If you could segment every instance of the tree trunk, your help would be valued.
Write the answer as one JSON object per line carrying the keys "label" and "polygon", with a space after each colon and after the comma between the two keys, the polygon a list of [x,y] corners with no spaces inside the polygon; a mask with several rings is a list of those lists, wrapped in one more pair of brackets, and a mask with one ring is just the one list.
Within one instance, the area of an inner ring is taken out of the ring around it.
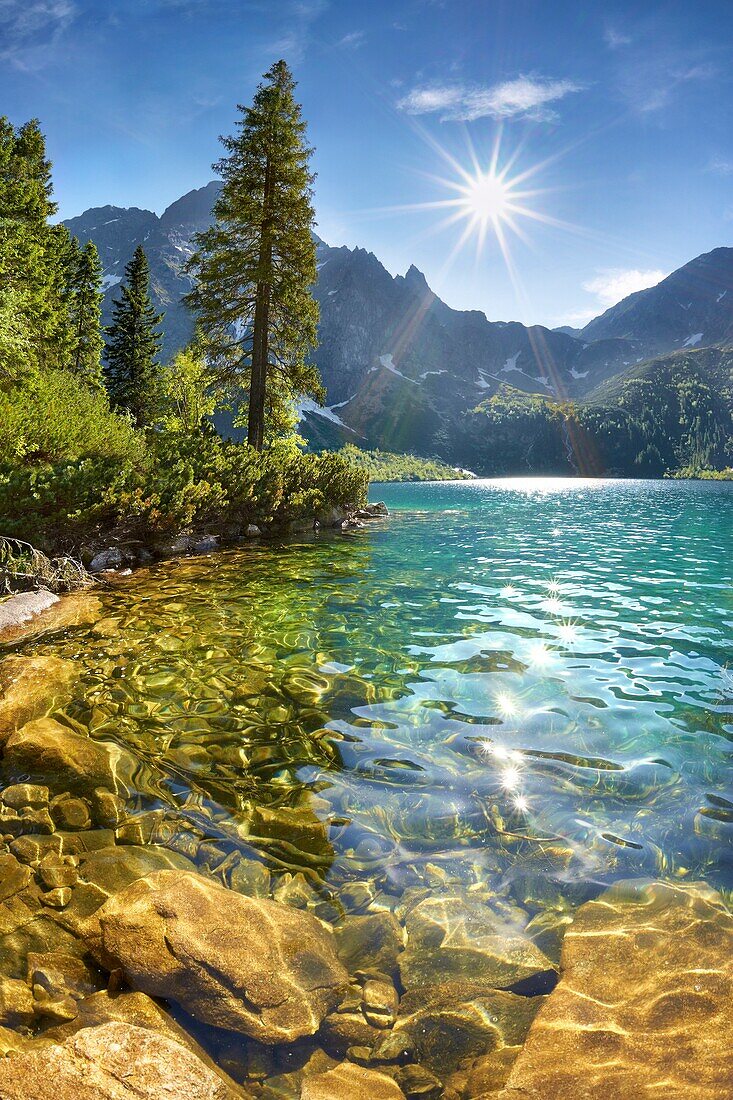
{"label": "tree trunk", "polygon": [[271,221],[271,198],[272,192],[271,165],[269,157],[266,168],[263,201],[263,217],[258,266],[260,275],[257,285],[253,332],[252,360],[249,399],[248,422],[248,443],[259,451],[263,449],[264,440],[267,371],[269,354],[269,319],[270,289],[269,276],[272,260]]}

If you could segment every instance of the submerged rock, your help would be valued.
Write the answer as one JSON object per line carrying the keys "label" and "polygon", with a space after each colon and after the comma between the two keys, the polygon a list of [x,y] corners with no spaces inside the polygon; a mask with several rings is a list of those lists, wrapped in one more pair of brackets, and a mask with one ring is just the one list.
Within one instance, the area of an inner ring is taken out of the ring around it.
{"label": "submerged rock", "polygon": [[561,962],[562,978],[541,1009],[500,1097],[504,1100],[578,1100],[605,1100],[653,1094],[683,1100],[723,1100],[730,1097],[733,1073],[733,917],[718,894],[708,888],[631,882],[621,883],[580,908],[564,937]]}
{"label": "submerged rock", "polygon": [[324,1017],[336,1006],[346,988],[346,973],[336,956],[331,930],[309,914],[260,899],[248,898],[194,873],[159,871],[131,884],[103,906],[98,915],[101,928],[101,958],[108,969],[121,968],[132,986],[152,995],[176,1001],[199,1021],[241,1032],[263,1043],[289,1042],[315,1033]]}
{"label": "submerged rock", "polygon": [[11,735],[6,744],[4,758],[5,769],[14,774],[23,773],[43,777],[70,788],[104,787],[116,791],[130,788],[137,762],[126,750],[113,743],[95,741],[74,731],[51,718],[42,718],[28,723]]}
{"label": "submerged rock", "polygon": [[301,1100],[368,1100],[405,1100],[403,1092],[393,1079],[384,1073],[348,1062],[344,1062],[328,1072],[311,1076],[304,1081],[301,1093]]}
{"label": "submerged rock", "polygon": [[70,685],[79,673],[72,662],[51,656],[24,657],[20,656],[8,656],[0,664],[0,746],[4,744],[10,735],[27,723],[48,713],[55,701]]}
{"label": "submerged rock", "polygon": [[246,1096],[243,1091],[200,1059],[186,1045],[148,1029],[113,1021],[98,1027],[82,1029],[59,1045],[43,1043],[36,1050],[31,1047],[0,1060],[0,1095],[6,1100],[113,1100],[186,1100],[232,1100]]}
{"label": "submerged rock", "polygon": [[508,989],[520,983],[532,985],[531,993],[548,992],[555,980],[555,969],[550,961],[523,931],[492,910],[488,903],[473,899],[459,891],[442,897],[426,898],[410,909],[406,916],[407,944],[405,951],[399,957],[399,966],[403,984],[409,991],[417,987],[427,987],[450,980],[467,979],[483,982],[489,988]]}

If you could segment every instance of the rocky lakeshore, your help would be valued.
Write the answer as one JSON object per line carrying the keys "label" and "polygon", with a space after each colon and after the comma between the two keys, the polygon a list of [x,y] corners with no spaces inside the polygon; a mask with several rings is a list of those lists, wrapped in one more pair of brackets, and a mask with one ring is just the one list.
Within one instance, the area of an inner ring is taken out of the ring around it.
{"label": "rocky lakeshore", "polygon": [[[140,773],[155,766],[105,733],[92,737],[61,713],[78,673],[73,662],[54,656],[9,655],[0,662],[0,1044],[0,1095],[5,1100],[127,1100],[231,1100],[235,1097],[317,1100],[511,1100],[515,1098],[625,1098],[665,1081],[665,1096],[723,1100],[733,1077],[733,920],[721,897],[707,886],[631,880],[605,890],[583,887],[578,906],[534,906],[521,891],[463,884],[438,864],[424,863],[400,889],[376,889],[369,875],[327,889],[319,869],[328,864],[336,821],[323,818],[318,796],[305,792],[297,807],[254,805],[233,818],[199,795],[188,796],[185,813],[148,805]],[[56,613],[58,629],[86,619],[94,632],[110,631],[94,593],[56,604],[34,621],[36,629]],[[549,863],[564,856],[548,850]]]}

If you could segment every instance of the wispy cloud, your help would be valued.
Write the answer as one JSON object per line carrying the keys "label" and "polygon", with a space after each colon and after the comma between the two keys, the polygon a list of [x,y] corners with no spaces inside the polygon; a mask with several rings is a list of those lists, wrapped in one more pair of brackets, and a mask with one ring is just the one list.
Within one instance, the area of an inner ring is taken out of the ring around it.
{"label": "wispy cloud", "polygon": [[605,269],[598,272],[594,278],[583,283],[583,289],[596,296],[599,306],[606,309],[616,304],[632,293],[654,286],[668,276],[669,272],[657,269],[650,270],[628,269]]}
{"label": "wispy cloud", "polygon": [[631,36],[622,32],[615,27],[607,25],[604,31],[604,40],[606,44],[610,49],[615,50],[631,44],[633,40]]}
{"label": "wispy cloud", "polygon": [[283,6],[283,14],[287,19],[287,30],[265,47],[271,57],[281,57],[294,64],[302,63],[311,42],[312,25],[328,9],[328,0],[292,0]]}
{"label": "wispy cloud", "polygon": [[48,57],[50,49],[76,17],[78,10],[73,0],[0,0],[0,59],[22,69],[35,69],[40,67]]}
{"label": "wispy cloud", "polygon": [[633,110],[641,114],[647,114],[660,111],[671,105],[682,90],[711,81],[719,76],[719,67],[711,56],[710,50],[702,46],[684,48],[670,47],[656,39],[652,43],[648,36],[621,54],[617,78],[620,92]]}
{"label": "wispy cloud", "polygon": [[712,157],[707,167],[707,171],[718,175],[725,176],[733,175],[733,159],[716,155]]}
{"label": "wispy cloud", "polygon": [[414,88],[399,100],[398,107],[412,115],[439,113],[442,121],[453,120],[471,121],[484,117],[507,119],[523,117],[538,120],[552,120],[558,116],[551,106],[568,95],[582,90],[582,85],[567,79],[556,80],[532,75],[522,75],[516,78],[490,86],[451,83],[423,85]]}
{"label": "wispy cloud", "polygon": [[345,34],[336,44],[338,47],[346,49],[355,49],[364,44],[365,38],[364,32],[360,30],[358,30]]}

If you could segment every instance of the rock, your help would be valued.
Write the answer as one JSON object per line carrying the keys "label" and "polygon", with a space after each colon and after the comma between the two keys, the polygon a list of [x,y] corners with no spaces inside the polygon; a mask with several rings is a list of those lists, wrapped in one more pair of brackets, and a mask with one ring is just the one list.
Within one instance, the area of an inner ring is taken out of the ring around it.
{"label": "rock", "polygon": [[219,537],[215,535],[206,535],[194,542],[193,550],[198,553],[202,553],[215,551],[219,546]]}
{"label": "rock", "polygon": [[0,793],[0,799],[6,805],[16,809],[21,809],[27,807],[34,809],[42,809],[48,807],[49,801],[49,787],[23,783],[9,786]]}
{"label": "rock", "polygon": [[72,662],[51,656],[28,657],[8,656],[0,664],[0,746],[4,744],[10,735],[31,720],[41,717],[51,710],[57,698],[63,694],[78,675],[77,668]]}
{"label": "rock", "polygon": [[487,986],[499,989],[509,988],[520,982],[533,984],[532,992],[547,992],[555,982],[556,972],[551,962],[523,932],[500,916],[486,903],[458,892],[441,897],[428,897],[413,907],[406,916],[407,947],[398,960],[403,985],[408,989],[464,978],[483,982]]}
{"label": "rock", "polygon": [[270,894],[271,886],[271,877],[268,868],[259,861],[242,857],[233,866],[229,874],[229,884],[230,888],[247,896],[266,897]]}
{"label": "rock", "polygon": [[[152,995],[174,1000],[199,1021],[236,1030],[265,1043],[288,1042],[315,1033],[324,1017],[336,1006],[346,986],[346,973],[336,957],[332,932],[310,915],[266,900],[248,898],[194,873],[159,871],[130,885],[105,904],[99,913],[102,955],[108,968],[121,967],[132,986]],[[231,929],[247,928],[247,938],[233,938]]]}
{"label": "rock", "polygon": [[127,559],[119,547],[111,547],[96,554],[92,559],[89,565],[89,572],[94,573],[103,572],[107,570],[116,570],[121,568],[126,563]]}
{"label": "rock", "polygon": [[4,804],[0,804],[0,833],[11,835],[15,837],[26,834],[50,834],[54,832],[54,823],[47,809],[33,809],[29,807],[24,807],[19,810],[14,810]]}
{"label": "rock", "polygon": [[[399,1017],[391,1040],[410,1050],[415,1060],[442,1076],[455,1070],[463,1064],[504,1046],[522,1043],[543,1001],[542,997],[525,997],[501,990],[493,990],[478,982],[463,980],[408,992],[402,998]],[[379,1056],[383,1049],[381,1045],[375,1049]]]}
{"label": "rock", "polygon": [[46,889],[52,889],[72,886],[76,883],[78,858],[74,857],[63,856],[50,852],[41,859],[37,869],[37,875],[42,886]]}
{"label": "rock", "polygon": [[59,602],[59,597],[46,588],[42,588],[37,591],[21,592],[4,599],[0,600],[0,638],[6,633],[31,620],[36,616]]}
{"label": "rock", "polygon": [[245,532],[246,536],[252,538],[256,537],[260,537],[262,533],[260,527],[254,524],[248,524]]}
{"label": "rock", "polygon": [[67,887],[54,888],[46,892],[41,895],[41,900],[43,904],[56,909],[62,909],[66,907],[71,900],[72,894],[71,889]]}
{"label": "rock", "polygon": [[11,1054],[0,1061],[0,1095],[5,1100],[100,1100],[184,1100],[231,1100],[246,1095],[235,1084],[207,1065],[183,1044],[147,1029],[124,1023],[112,1022],[96,1027],[83,1029],[56,1046],[45,1043],[38,1051],[30,1050]]}
{"label": "rock", "polygon": [[394,1079],[402,1089],[408,1100],[437,1100],[442,1094],[443,1088],[441,1080],[423,1066],[412,1064],[396,1068]]}
{"label": "rock", "polygon": [[403,928],[391,912],[380,912],[363,916],[349,917],[340,925],[335,928],[338,956],[351,974],[358,969],[374,968],[388,974],[396,974],[398,956],[404,947],[405,935]]}
{"label": "rock", "polygon": [[330,864],[334,855],[325,825],[307,804],[297,808],[257,806],[253,811],[250,824],[251,842],[258,846],[260,842],[284,856],[286,860],[297,865],[305,863],[313,865]]}
{"label": "rock", "polygon": [[194,865],[186,857],[157,846],[138,847],[131,845],[117,847],[109,843],[113,838],[109,836],[108,846],[80,855],[76,883],[71,904],[65,915],[65,919],[90,946],[98,948],[101,934],[96,913],[110,898],[137,880],[158,870],[194,870]]}
{"label": "rock", "polygon": [[391,1077],[383,1073],[348,1062],[345,1062],[328,1072],[307,1077],[303,1083],[300,1100],[368,1100],[405,1100],[403,1092]]}
{"label": "rock", "polygon": [[54,798],[50,806],[50,813],[56,827],[61,830],[85,830],[91,828],[91,819],[88,805],[83,799],[74,797],[65,794]]}
{"label": "rock", "polygon": [[393,1026],[399,1006],[399,997],[393,983],[385,978],[380,979],[368,978],[364,983],[362,994],[362,1011],[367,1022],[376,1028],[385,1029]]}
{"label": "rock", "polygon": [[117,744],[97,741],[79,734],[51,718],[45,718],[28,723],[11,735],[6,744],[4,762],[6,769],[17,774],[25,772],[33,776],[50,777],[67,787],[86,789],[90,786],[102,786],[117,791],[132,786],[132,778],[136,769],[136,761],[128,752]]}
{"label": "rock", "polygon": [[651,1095],[699,1100],[723,1100],[730,1097],[733,1073],[733,917],[716,892],[704,886],[681,886],[646,881],[620,883],[579,909],[564,938],[561,961],[562,978],[539,1012],[500,1097],[504,1100],[578,1100],[604,1100]]}
{"label": "rock", "polygon": [[4,902],[26,889],[32,879],[32,874],[29,868],[25,866],[10,853],[0,853],[0,901]]}
{"label": "rock", "polygon": [[0,1026],[14,1028],[27,1026],[32,1022],[34,1015],[34,1004],[31,990],[25,982],[17,979],[0,978]]}

